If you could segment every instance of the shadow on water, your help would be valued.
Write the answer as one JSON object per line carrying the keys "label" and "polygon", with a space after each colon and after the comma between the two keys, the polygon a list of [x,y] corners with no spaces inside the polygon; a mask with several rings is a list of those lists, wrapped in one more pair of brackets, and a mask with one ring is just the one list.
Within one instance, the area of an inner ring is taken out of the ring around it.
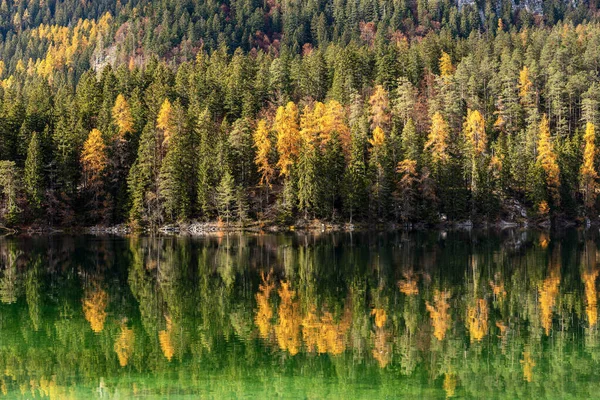
{"label": "shadow on water", "polygon": [[397,397],[561,398],[568,395],[587,398],[597,396],[600,382],[600,337],[598,331],[597,279],[599,274],[598,232],[573,230],[555,233],[510,230],[498,233],[480,232],[350,233],[263,235],[235,234],[197,238],[183,237],[125,237],[63,236],[0,238],[0,393],[13,397],[171,397],[175,398],[216,397],[352,398]]}

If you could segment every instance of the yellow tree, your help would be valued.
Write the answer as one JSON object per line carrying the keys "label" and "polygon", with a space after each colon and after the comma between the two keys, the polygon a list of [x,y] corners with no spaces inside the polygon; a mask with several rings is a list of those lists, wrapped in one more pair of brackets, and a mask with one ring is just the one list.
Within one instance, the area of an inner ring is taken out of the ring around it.
{"label": "yellow tree", "polygon": [[584,197],[584,204],[587,209],[593,208],[596,200],[596,193],[598,186],[597,184],[598,174],[595,167],[595,155],[596,151],[595,138],[595,127],[593,123],[587,122],[584,137],[584,148],[583,161],[580,172],[581,176],[581,190]]}
{"label": "yellow tree", "polygon": [[90,133],[83,147],[81,158],[82,167],[84,175],[84,183],[87,188],[98,190],[102,181],[102,177],[107,165],[107,161],[106,146],[103,140],[101,132],[97,129],[93,129]]}
{"label": "yellow tree", "polygon": [[162,145],[167,145],[170,139],[174,133],[174,129],[173,125],[174,115],[173,108],[171,102],[167,99],[165,99],[160,108],[156,123],[157,128],[161,130],[163,135]]}
{"label": "yellow tree", "polygon": [[429,152],[435,169],[449,160],[448,146],[449,132],[449,128],[447,123],[440,112],[436,112],[432,117],[431,126],[427,141],[425,144],[425,150]]}
{"label": "yellow tree", "polygon": [[277,149],[279,156],[277,166],[280,170],[280,176],[289,177],[290,173],[290,169],[298,155],[300,142],[298,120],[298,109],[295,103],[289,102],[286,107],[280,106],[277,111],[274,128],[277,135]]}
{"label": "yellow tree", "polygon": [[389,103],[388,94],[384,87],[380,85],[377,85],[369,100],[371,128],[374,129],[378,127],[384,130],[388,128],[391,118],[391,114],[389,108]]}
{"label": "yellow tree", "polygon": [[477,180],[479,163],[486,149],[487,143],[487,139],[485,131],[485,122],[483,117],[479,111],[471,111],[470,108],[467,112],[467,116],[463,126],[463,133],[466,146],[467,158],[471,172],[471,190],[475,191],[477,188]]}
{"label": "yellow tree", "polygon": [[559,193],[560,181],[560,173],[556,155],[550,134],[549,122],[547,116],[544,114],[539,126],[538,137],[538,146],[537,165],[543,170],[545,177],[545,181],[550,195],[556,207],[560,204],[560,197]]}
{"label": "yellow tree", "polygon": [[269,136],[269,130],[267,126],[267,122],[263,119],[258,122],[257,127],[253,135],[254,145],[256,149],[255,163],[258,169],[260,176],[260,184],[270,189],[271,185],[271,180],[275,171],[269,162],[269,157],[272,145]]}
{"label": "yellow tree", "polygon": [[325,146],[331,138],[333,133],[336,132],[341,143],[344,153],[347,157],[350,155],[351,139],[350,129],[346,123],[344,110],[341,104],[335,100],[331,100],[325,105],[325,109],[320,121],[320,135],[321,145]]}
{"label": "yellow tree", "polygon": [[112,109],[112,117],[114,125],[118,128],[118,135],[119,139],[123,140],[127,134],[133,133],[134,128],[134,123],[130,107],[124,96],[121,94],[119,94],[116,99],[114,105]]}
{"label": "yellow tree", "polygon": [[523,105],[527,107],[532,105],[533,101],[532,90],[533,84],[530,79],[529,69],[525,65],[521,71],[520,70],[519,77],[518,88],[519,92],[519,96]]}
{"label": "yellow tree", "polygon": [[446,52],[442,52],[439,62],[440,76],[443,78],[447,78],[453,75],[455,70],[450,57]]}

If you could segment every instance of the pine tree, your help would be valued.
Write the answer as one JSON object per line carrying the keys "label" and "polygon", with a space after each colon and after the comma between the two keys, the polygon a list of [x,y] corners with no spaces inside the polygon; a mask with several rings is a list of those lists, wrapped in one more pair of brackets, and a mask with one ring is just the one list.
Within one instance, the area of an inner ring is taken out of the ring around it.
{"label": "pine tree", "polygon": [[27,195],[27,199],[29,204],[36,213],[39,210],[42,204],[44,196],[44,189],[43,158],[41,140],[40,136],[37,132],[33,132],[29,145],[27,153],[27,158],[25,162],[24,179],[25,191]]}
{"label": "pine tree", "polygon": [[216,201],[218,213],[220,218],[225,220],[228,225],[230,220],[233,216],[233,211],[236,199],[235,185],[233,177],[227,168],[226,168],[221,179],[219,184],[216,189]]}

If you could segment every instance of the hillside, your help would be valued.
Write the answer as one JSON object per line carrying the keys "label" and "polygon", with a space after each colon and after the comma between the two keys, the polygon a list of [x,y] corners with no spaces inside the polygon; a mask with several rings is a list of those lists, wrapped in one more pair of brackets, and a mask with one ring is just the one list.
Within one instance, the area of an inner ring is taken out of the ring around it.
{"label": "hillside", "polygon": [[443,220],[548,219],[552,216],[569,219],[598,216],[598,160],[596,148],[600,98],[600,28],[596,2],[546,1],[509,2],[469,1],[202,2],[165,0],[117,2],[99,1],[3,1],[0,5],[0,69],[2,82],[0,113],[0,225],[81,225],[129,223],[140,228],[190,220],[250,221],[293,223],[299,219],[319,219],[331,221],[436,222]]}

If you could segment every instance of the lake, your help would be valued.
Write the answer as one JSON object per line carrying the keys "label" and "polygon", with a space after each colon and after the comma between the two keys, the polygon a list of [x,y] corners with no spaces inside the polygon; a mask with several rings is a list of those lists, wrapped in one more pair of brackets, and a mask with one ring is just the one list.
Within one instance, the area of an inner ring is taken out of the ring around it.
{"label": "lake", "polygon": [[284,234],[226,234],[204,237],[135,237],[53,236],[0,238],[0,393],[10,398],[303,398],[568,398],[600,398],[600,336],[598,321],[599,232],[574,230],[555,233],[509,230],[501,232],[435,232]]}

